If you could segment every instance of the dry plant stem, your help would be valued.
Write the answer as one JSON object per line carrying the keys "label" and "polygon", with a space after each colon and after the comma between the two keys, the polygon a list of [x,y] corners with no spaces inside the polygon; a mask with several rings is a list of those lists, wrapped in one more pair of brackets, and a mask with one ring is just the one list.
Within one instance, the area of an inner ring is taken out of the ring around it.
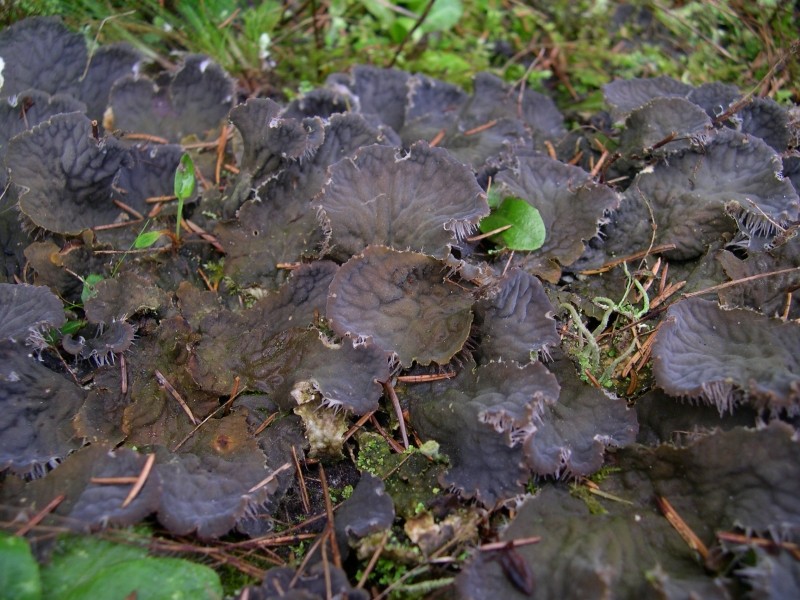
{"label": "dry plant stem", "polygon": [[265,485],[266,485],[276,478],[279,474],[291,468],[292,467],[291,463],[287,462],[280,467],[274,471],[267,477],[249,489],[247,493],[252,493]]}
{"label": "dry plant stem", "polygon": [[123,137],[130,140],[138,140],[150,142],[160,144],[167,144],[170,142],[168,140],[162,137],[147,134],[139,133],[125,133]]}
{"label": "dry plant stem", "polygon": [[218,187],[220,184],[222,167],[224,160],[225,150],[227,143],[229,132],[231,126],[226,124],[222,126],[221,132],[218,140],[217,149],[216,147],[217,158],[215,168],[215,182]]}
{"label": "dry plant stem", "polygon": [[391,402],[398,420],[401,436],[403,443],[404,450],[407,450],[409,446],[407,431],[406,429],[404,416],[400,404],[399,399],[390,381],[381,382]]}
{"label": "dry plant stem", "polygon": [[119,200],[115,199],[114,198],[113,203],[119,208],[133,216],[140,221],[144,219],[144,216],[139,212],[125,203]]}
{"label": "dry plant stem", "polygon": [[[655,335],[662,323],[660,321],[657,326],[649,334],[647,338],[638,350],[633,355],[621,373],[622,377],[626,377],[630,373],[635,365],[643,359],[646,361],[645,357],[649,357],[650,350],[655,339]],[[637,371],[641,369],[642,364],[635,369]]]}
{"label": "dry plant stem", "polygon": [[153,453],[147,455],[146,461],[136,482],[123,502],[120,508],[125,508],[131,504],[144,486],[155,462],[156,455]]}
{"label": "dry plant stem", "polygon": [[667,499],[661,496],[656,496],[655,498],[658,508],[673,527],[681,536],[690,548],[698,553],[701,557],[704,563],[708,560],[709,551],[705,545],[674,509]]}
{"label": "dry plant stem", "polygon": [[161,196],[157,196],[146,198],[145,201],[146,204],[156,204],[173,201],[177,200],[177,196],[173,195],[165,195]]}
{"label": "dry plant stem", "polygon": [[397,377],[397,382],[408,383],[423,383],[443,380],[450,379],[456,376],[457,372],[448,372],[446,373],[419,375],[406,375]]}
{"label": "dry plant stem", "polygon": [[[239,394],[245,391],[244,389],[239,392],[238,388],[240,379],[239,376],[236,376],[233,389],[227,401],[216,409],[200,422],[196,424],[195,428],[191,431],[173,448],[173,452],[175,452],[181,447],[209,420],[221,411],[226,411],[230,406]],[[185,409],[188,410],[188,405]]]}
{"label": "dry plant stem", "polygon": [[345,433],[343,440],[345,442],[357,432],[375,413],[377,411],[372,411],[360,417],[358,421]]}
{"label": "dry plant stem", "polygon": [[503,550],[510,547],[515,548],[538,543],[542,540],[541,536],[531,536],[533,537],[522,538],[500,542],[494,542],[478,546],[478,550],[483,552]]}
{"label": "dry plant stem", "polygon": [[[102,231],[127,227],[141,223],[144,219],[134,220],[126,221],[118,223],[113,223],[95,226],[90,229],[93,231]],[[110,251],[105,252],[109,253]]]}
{"label": "dry plant stem", "polygon": [[396,442],[385,430],[380,424],[375,417],[373,412],[370,417],[370,420],[380,435],[385,439],[394,452],[402,454],[404,450],[401,445]]}
{"label": "dry plant stem", "polygon": [[386,530],[381,540],[370,559],[356,587],[358,589],[363,589],[369,576],[373,570],[389,539],[390,530]]}
{"label": "dry plant stem", "polygon": [[657,307],[675,293],[681,289],[686,285],[686,281],[681,281],[679,282],[675,282],[671,284],[660,294],[650,302],[650,309]]}
{"label": "dry plant stem", "polygon": [[197,270],[198,275],[200,276],[204,283],[207,287],[209,291],[215,292],[217,291],[211,283],[207,276],[201,267],[198,267]]}
{"label": "dry plant stem", "polygon": [[[331,501],[327,479],[323,465],[320,463],[318,466],[320,479],[323,493],[327,518],[327,529],[330,536],[331,546],[334,564],[338,568],[342,568],[342,563],[341,556],[334,530],[334,521],[333,506]],[[324,544],[323,551],[324,553]]]}
{"label": "dry plant stem", "polygon": [[295,585],[304,572],[314,553],[325,540],[325,535],[318,535],[315,541],[308,550],[300,564],[297,568],[295,574],[290,582],[289,587],[291,590]]}
{"label": "dry plant stem", "polygon": [[603,387],[597,379],[591,372],[587,367],[585,370],[584,368],[584,373],[587,378],[596,388],[601,389]]}
{"label": "dry plant stem", "polygon": [[304,512],[306,515],[311,512],[310,501],[307,486],[297,455],[296,450],[294,445],[292,445],[291,450],[294,464],[297,476],[299,482],[299,486]]}
{"label": "dry plant stem", "polygon": [[791,308],[793,296],[793,292],[789,291],[791,292],[787,292],[786,297],[784,308],[781,315],[781,319],[784,321],[788,320],[789,314]]}
{"label": "dry plant stem", "polygon": [[664,245],[654,246],[646,250],[638,252],[632,254],[612,261],[597,269],[586,270],[579,273],[582,275],[592,275],[604,273],[625,262],[630,262],[644,258],[649,255],[665,252],[676,248],[675,244],[662,244]]}
{"label": "dry plant stem", "polygon": [[493,127],[497,124],[497,119],[493,119],[485,123],[465,131],[463,135],[468,136],[477,134],[487,130]]}
{"label": "dry plant stem", "polygon": [[67,497],[63,494],[60,494],[52,500],[34,516],[17,530],[14,535],[19,536],[24,536],[35,527]]}
{"label": "dry plant stem", "polygon": [[277,417],[279,413],[275,412],[267,417],[258,427],[253,433],[253,437],[256,437],[262,433]]}
{"label": "dry plant stem", "polygon": [[607,150],[603,152],[598,160],[591,169],[590,174],[593,178],[597,177],[597,176],[606,160],[607,160],[609,156],[609,152]]}
{"label": "dry plant stem", "polygon": [[135,484],[139,478],[130,476],[122,476],[120,477],[94,477],[90,478],[90,483],[100,485],[128,485]]}
{"label": "dry plant stem", "polygon": [[208,242],[218,251],[223,254],[225,254],[225,250],[214,236],[208,233],[199,226],[188,220],[182,218],[182,226],[189,231],[198,234],[203,239]]}
{"label": "dry plant stem", "polygon": [[479,235],[473,236],[466,238],[466,241],[471,242],[475,242],[492,236],[503,232],[513,227],[513,224],[508,224],[488,232]]}
{"label": "dry plant stem", "polygon": [[[333,600],[332,588],[329,564],[327,557],[326,543],[325,545],[324,541],[321,547],[323,571],[326,590],[326,600]],[[332,538],[333,534],[332,530],[327,529],[324,537]]]}
{"label": "dry plant stem", "polygon": [[800,545],[791,542],[779,541],[755,537],[749,537],[745,535],[729,532],[716,532],[718,539],[739,544],[752,544],[761,547],[773,549],[778,548],[784,549],[791,553],[796,560],[800,560]]}
{"label": "dry plant stem", "polygon": [[380,477],[382,481],[386,481],[390,477],[404,465],[410,458],[414,454],[408,453],[399,463],[388,472],[384,475]]}
{"label": "dry plant stem", "polygon": [[122,396],[126,396],[128,389],[128,384],[127,363],[123,353],[119,353],[120,365],[120,384],[121,386],[120,391]]}
{"label": "dry plant stem", "polygon": [[405,45],[415,32],[422,24],[428,16],[436,0],[429,0],[425,8],[412,28],[408,31],[403,39],[398,46],[396,51],[393,57],[387,66],[387,68],[392,68],[398,59]]}
{"label": "dry plant stem", "polygon": [[434,147],[438,145],[444,138],[446,133],[444,129],[440,129],[437,133],[429,142],[429,146]]}
{"label": "dry plant stem", "polygon": [[159,386],[166,389],[179,404],[189,418],[193,425],[197,425],[198,422],[188,405],[174,387],[171,385],[160,371],[156,368],[155,373],[156,379]]}
{"label": "dry plant stem", "polygon": [[733,280],[704,289],[689,293],[683,294],[683,298],[689,298],[714,292],[747,282],[764,278],[796,272],[800,271],[800,267],[795,267],[786,269],[753,275],[739,279]]}

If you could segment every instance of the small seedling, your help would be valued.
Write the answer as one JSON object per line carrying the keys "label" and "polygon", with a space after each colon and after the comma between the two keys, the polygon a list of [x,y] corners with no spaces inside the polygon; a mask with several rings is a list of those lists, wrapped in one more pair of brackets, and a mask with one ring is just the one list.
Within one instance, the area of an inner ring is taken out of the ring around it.
{"label": "small seedling", "polygon": [[138,235],[134,242],[134,248],[139,249],[149,248],[151,246],[162,236],[163,232],[161,231],[151,231],[149,232],[143,232]]}
{"label": "small seedling", "polygon": [[81,300],[84,305],[88,299],[89,300],[97,294],[96,287],[97,284],[105,278],[101,275],[97,274],[90,274],[81,279],[83,283],[83,288],[81,294]]}
{"label": "small seedling", "polygon": [[180,240],[180,226],[181,226],[184,202],[193,194],[195,187],[195,170],[192,158],[188,153],[184,153],[176,170],[174,182],[174,193],[178,201],[177,211],[176,238]]}

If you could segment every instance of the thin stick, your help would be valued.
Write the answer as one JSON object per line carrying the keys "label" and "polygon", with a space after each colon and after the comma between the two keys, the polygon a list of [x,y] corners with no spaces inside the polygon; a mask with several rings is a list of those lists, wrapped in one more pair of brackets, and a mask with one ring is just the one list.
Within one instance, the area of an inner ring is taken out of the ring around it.
{"label": "thin stick", "polygon": [[375,417],[373,412],[370,418],[370,420],[378,432],[386,441],[390,446],[396,453],[403,453],[404,451],[403,447],[394,440],[386,431],[380,424]]}
{"label": "thin stick", "polygon": [[[322,463],[318,465],[320,479],[322,486],[324,500],[327,518],[327,528],[331,537],[331,546],[334,564],[338,568],[342,569],[342,561],[337,539],[335,535],[333,507],[331,501],[327,479]],[[324,545],[323,550],[324,553]]]}
{"label": "thin stick", "polygon": [[668,286],[666,288],[663,293],[660,294],[650,302],[649,310],[651,310],[655,308],[661,304],[675,293],[681,289],[685,286],[687,282],[685,281],[674,282]]}
{"label": "thin stick", "polygon": [[161,144],[168,144],[169,140],[158,136],[141,133],[125,133],[124,136],[126,139],[146,141]]}
{"label": "thin stick", "polygon": [[650,248],[609,262],[597,269],[586,270],[579,273],[583,275],[592,275],[606,272],[623,263],[637,260],[645,257],[651,254],[656,254],[668,251],[673,249],[677,246],[674,244],[662,244],[664,245],[654,246]]}
{"label": "thin stick", "polygon": [[697,551],[705,563],[708,559],[709,551],[705,545],[674,509],[667,499],[661,496],[656,496],[655,498],[658,508],[691,549]]}
{"label": "thin stick", "polygon": [[363,589],[369,576],[375,567],[379,558],[383,551],[388,541],[390,533],[390,530],[387,529],[384,533],[382,538],[370,559],[356,587],[358,589]]}
{"label": "thin stick", "polygon": [[489,543],[480,545],[478,548],[479,551],[494,551],[507,549],[508,547],[515,548],[538,543],[542,540],[541,536],[531,536],[533,537],[520,538],[507,541]]}
{"label": "thin stick", "polygon": [[389,68],[393,67],[398,59],[405,45],[415,32],[422,24],[428,16],[436,0],[429,0],[427,5],[414,25],[407,33],[399,45],[393,57],[387,66]]}
{"label": "thin stick", "polygon": [[684,299],[713,292],[740,284],[759,279],[800,271],[800,267],[794,267],[766,273],[762,273],[734,280],[690,293],[683,294]]}
{"label": "thin stick", "polygon": [[131,504],[144,486],[153,466],[155,462],[156,456],[153,452],[152,454],[148,454],[143,468],[136,482],[123,502],[120,508],[125,508]]}
{"label": "thin stick", "polygon": [[606,149],[601,155],[596,164],[591,168],[590,174],[593,178],[597,176],[606,160],[607,160],[610,154]]}
{"label": "thin stick", "polygon": [[287,462],[280,467],[274,471],[267,477],[255,485],[250,488],[247,493],[252,493],[271,482],[273,480],[281,473],[291,468],[291,463]]}
{"label": "thin stick", "polygon": [[155,204],[174,201],[177,200],[177,196],[173,195],[168,195],[149,197],[145,199],[145,204]]}
{"label": "thin stick", "polygon": [[258,427],[253,433],[253,437],[257,436],[265,430],[277,417],[279,413],[275,412],[268,416]]}
{"label": "thin stick", "polygon": [[166,389],[179,404],[189,418],[193,425],[197,425],[198,423],[190,408],[177,391],[167,380],[161,372],[157,368],[154,373],[159,386]]}
{"label": "thin stick", "polygon": [[289,584],[289,589],[292,589],[304,572],[307,565],[313,554],[320,545],[324,541],[325,537],[324,535],[320,536],[316,536],[317,538],[315,542],[311,546],[301,562]]}
{"label": "thin stick", "polygon": [[[326,544],[324,541],[321,548],[323,572],[326,591],[326,600],[333,600],[332,587],[329,562],[327,556]],[[332,529],[328,528],[323,535],[323,538],[328,538],[332,540],[332,548],[335,541],[335,536]]]}
{"label": "thin stick", "polygon": [[498,119],[493,119],[493,120],[465,131],[463,135],[466,136],[474,135],[481,132],[485,131],[493,127],[497,124]]}
{"label": "thin stick", "polygon": [[240,378],[237,375],[234,381],[233,388],[228,400],[222,405],[213,411],[205,418],[201,422],[196,424],[195,428],[191,431],[173,448],[173,452],[176,452],[184,444],[208,421],[221,411],[227,410],[236,398],[238,395],[238,390]]}
{"label": "thin stick", "polygon": [[438,145],[444,139],[445,135],[445,129],[440,129],[437,133],[431,140],[429,143],[429,147],[434,147]]}
{"label": "thin stick", "polygon": [[128,383],[127,364],[124,354],[119,353],[120,361],[120,367],[121,389],[121,395],[124,396],[127,394],[128,388]]}
{"label": "thin stick", "polygon": [[114,198],[113,203],[119,208],[133,216],[140,221],[144,219],[144,217],[141,213],[122,201],[115,199]]}
{"label": "thin stick", "polygon": [[298,480],[300,484],[299,486],[300,490],[301,498],[305,514],[307,514],[311,512],[310,501],[307,486],[297,455],[294,444],[291,447],[292,456]]}
{"label": "thin stick", "polygon": [[23,536],[36,526],[50,513],[67,497],[63,494],[60,494],[52,500],[41,510],[15,532],[15,536]]}
{"label": "thin stick", "polygon": [[188,230],[199,235],[203,239],[207,241],[217,250],[221,253],[225,254],[225,250],[213,235],[209,234],[200,227],[189,220],[185,219],[182,219],[182,223],[186,228]]}
{"label": "thin stick", "polygon": [[120,477],[94,477],[90,478],[90,483],[100,485],[130,485],[134,484],[138,481],[139,477],[127,476]]}
{"label": "thin stick", "polygon": [[454,378],[458,374],[455,372],[448,372],[446,373],[419,375],[405,375],[396,377],[398,382],[409,383],[421,383],[437,381]]}
{"label": "thin stick", "polygon": [[197,270],[198,275],[200,276],[204,283],[207,287],[209,291],[215,292],[216,291],[205,273],[201,267],[198,267]]}
{"label": "thin stick", "polygon": [[343,441],[347,441],[359,429],[374,415],[375,410],[364,415],[345,433]]}
{"label": "thin stick", "polygon": [[751,544],[762,547],[769,548],[780,548],[786,550],[791,553],[796,560],[800,560],[800,545],[792,542],[784,542],[755,537],[749,537],[745,535],[729,532],[716,532],[718,539],[740,544]]}
{"label": "thin stick", "polygon": [[386,382],[381,382],[392,404],[398,420],[401,436],[404,448],[406,451],[409,447],[408,437],[404,418],[398,397],[390,381],[384,381]]}
{"label": "thin stick", "polygon": [[470,242],[474,242],[479,241],[486,238],[503,232],[513,227],[513,224],[507,224],[491,231],[478,235],[466,238],[466,241]]}
{"label": "thin stick", "polygon": [[122,228],[127,227],[141,223],[143,219],[133,220],[116,223],[105,224],[92,227],[91,230],[94,231],[101,231]]}
{"label": "thin stick", "polygon": [[230,125],[225,124],[222,128],[217,147],[217,159],[215,167],[215,183],[219,186],[221,179],[221,172],[224,160],[225,150],[228,138],[229,129]]}

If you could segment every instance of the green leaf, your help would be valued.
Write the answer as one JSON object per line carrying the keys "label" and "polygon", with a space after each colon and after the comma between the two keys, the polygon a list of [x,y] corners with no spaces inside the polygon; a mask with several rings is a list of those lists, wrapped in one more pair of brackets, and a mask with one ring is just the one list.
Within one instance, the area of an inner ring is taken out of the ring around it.
{"label": "green leaf", "polygon": [[95,286],[105,278],[101,275],[97,274],[89,274],[83,281],[84,285],[81,294],[81,300],[84,304],[90,299],[96,295],[96,291]]}
{"label": "green leaf", "polygon": [[180,226],[182,219],[184,201],[190,197],[194,191],[195,185],[195,170],[192,158],[188,153],[184,153],[176,170],[174,182],[174,193],[178,200],[177,212],[176,237],[180,239]]}
{"label": "green leaf", "polygon": [[192,158],[188,153],[184,153],[176,170],[174,182],[174,194],[180,200],[185,200],[190,197],[194,191],[195,185],[195,170]]}
{"label": "green leaf", "polygon": [[437,0],[420,28],[425,32],[442,31],[446,31],[457,25],[463,14],[463,8],[461,0]]}
{"label": "green leaf", "polygon": [[138,235],[134,242],[134,247],[138,249],[148,248],[154,244],[161,236],[163,232],[157,231],[152,231]]}
{"label": "green leaf", "polygon": [[0,531],[0,598],[13,598],[17,600],[38,600],[42,595],[42,586],[39,573],[39,567],[32,554],[27,540]]}
{"label": "green leaf", "polygon": [[61,335],[71,335],[76,333],[87,324],[87,320],[69,320],[58,330]]}
{"label": "green leaf", "polygon": [[220,599],[224,593],[218,576],[211,568],[181,559],[148,556],[146,548],[128,544],[118,544],[90,537],[70,536],[61,540],[51,562],[42,572],[42,579],[50,597],[66,600],[77,600],[88,598],[98,600],[127,598],[134,592],[138,600],[167,598],[176,599]]}
{"label": "green leaf", "polygon": [[480,222],[479,227],[484,234],[509,225],[513,227],[491,237],[493,241],[512,250],[529,251],[536,250],[542,246],[546,238],[546,230],[545,225],[538,210],[521,198],[511,197],[506,197],[495,211]]}

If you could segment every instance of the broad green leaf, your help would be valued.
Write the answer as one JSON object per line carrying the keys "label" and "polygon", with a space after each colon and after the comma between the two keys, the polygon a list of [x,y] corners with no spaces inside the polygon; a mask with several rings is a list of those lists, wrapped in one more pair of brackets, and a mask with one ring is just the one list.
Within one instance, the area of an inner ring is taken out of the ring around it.
{"label": "broad green leaf", "polygon": [[146,548],[127,544],[118,544],[89,537],[71,536],[62,540],[49,565],[42,570],[42,581],[50,597],[66,600],[78,600],[88,598],[95,600],[109,600],[130,597],[133,592],[138,600],[169,598],[174,599],[221,599],[223,594],[219,577],[212,569],[183,559],[148,556]]}
{"label": "broad green leaf", "polygon": [[482,220],[478,226],[484,234],[509,225],[513,227],[491,237],[493,241],[512,250],[529,251],[536,250],[542,246],[546,238],[546,228],[538,210],[522,199],[513,197],[506,197],[494,212]]}
{"label": "broad green leaf", "polygon": [[134,248],[140,249],[147,248],[151,246],[161,237],[162,233],[161,231],[152,231],[138,235],[134,242]]}
{"label": "broad green leaf", "polygon": [[0,532],[0,598],[12,598],[16,600],[38,600],[42,595],[42,588],[38,565],[31,552],[28,542],[23,538]]}
{"label": "broad green leaf", "polygon": [[90,299],[96,295],[95,286],[105,278],[101,275],[97,274],[89,274],[84,280],[84,285],[81,294],[81,301],[85,304]]}

